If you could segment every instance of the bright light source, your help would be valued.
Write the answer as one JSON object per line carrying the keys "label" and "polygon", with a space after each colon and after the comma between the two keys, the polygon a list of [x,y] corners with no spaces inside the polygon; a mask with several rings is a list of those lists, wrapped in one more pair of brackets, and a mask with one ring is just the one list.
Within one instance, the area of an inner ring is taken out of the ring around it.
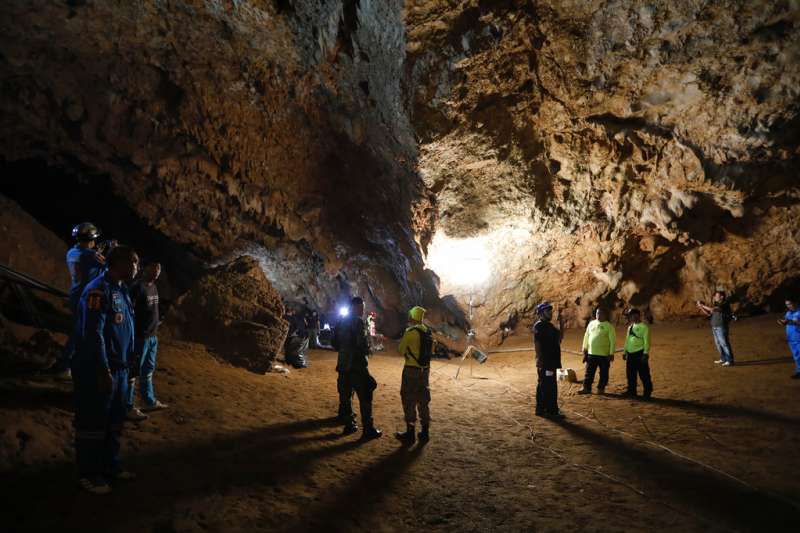
{"label": "bright light source", "polygon": [[344,306],[341,306],[338,312],[340,317],[346,317],[348,316],[350,311],[348,307]]}
{"label": "bright light source", "polygon": [[459,287],[473,287],[486,281],[491,275],[490,255],[486,243],[488,236],[459,239],[447,237],[443,232],[437,231],[428,249],[427,266],[437,274],[445,285]]}
{"label": "bright light source", "polygon": [[330,330],[331,328],[329,323],[325,323],[322,329],[325,330]]}

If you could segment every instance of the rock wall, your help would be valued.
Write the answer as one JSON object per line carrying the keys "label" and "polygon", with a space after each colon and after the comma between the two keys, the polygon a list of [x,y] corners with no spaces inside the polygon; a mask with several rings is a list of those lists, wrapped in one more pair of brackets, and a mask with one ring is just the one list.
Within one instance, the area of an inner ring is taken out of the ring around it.
{"label": "rock wall", "polygon": [[387,326],[399,329],[401,310],[422,298],[426,287],[414,278],[422,272],[422,259],[413,240],[411,203],[424,187],[415,172],[416,147],[403,105],[401,83],[405,43],[399,2],[333,1],[204,1],[169,3],[114,1],[61,2],[13,0],[0,6],[0,91],[0,155],[11,160],[38,156],[58,165],[110,176],[116,192],[153,226],[178,243],[187,244],[211,262],[255,245],[269,249],[271,255],[291,256],[299,268],[321,264],[320,285],[290,296],[316,300],[338,276],[387,316]]}
{"label": "rock wall", "polygon": [[[594,304],[648,306],[657,319],[692,314],[692,302],[720,284],[754,309],[797,280],[800,195],[796,175],[799,131],[800,26],[797,1],[486,0],[282,0],[161,2],[8,0],[0,8],[0,155],[7,160],[39,158],[75,171],[109,176],[115,192],[152,226],[214,265],[247,252],[257,258],[281,295],[323,306],[351,290],[367,297],[368,308],[380,311],[387,334],[400,332],[409,305],[440,306],[436,292],[463,307],[483,336],[493,337],[511,317],[527,318],[537,300],[554,299],[579,324]],[[489,267],[488,280],[458,283],[459,263],[436,252],[468,244],[479,251],[477,262]],[[432,313],[450,321],[452,313],[441,306]],[[457,272],[425,270],[426,261]]]}
{"label": "rock wall", "polygon": [[200,279],[196,285],[179,298],[167,320],[166,328],[174,336],[187,340],[207,344],[224,358],[234,364],[257,372],[269,371],[274,361],[281,353],[288,330],[288,324],[283,318],[285,312],[280,296],[267,280],[259,264],[254,258],[244,256],[226,265],[215,268]]}
{"label": "rock wall", "polygon": [[562,306],[574,323],[580,323],[595,303],[648,306],[657,319],[692,314],[694,299],[707,299],[715,286],[722,286],[752,307],[762,306],[776,290],[796,279],[800,270],[800,230],[794,221],[800,214],[800,191],[797,178],[800,132],[798,85],[800,78],[800,10],[796,2],[505,1],[501,2],[415,0],[407,3],[409,103],[421,142],[420,172],[436,196],[438,227],[445,238],[486,237],[493,271],[488,281],[476,287],[448,287],[465,303],[472,293],[477,320],[486,334],[496,334],[498,325],[517,310],[528,316],[537,301],[548,298]]}

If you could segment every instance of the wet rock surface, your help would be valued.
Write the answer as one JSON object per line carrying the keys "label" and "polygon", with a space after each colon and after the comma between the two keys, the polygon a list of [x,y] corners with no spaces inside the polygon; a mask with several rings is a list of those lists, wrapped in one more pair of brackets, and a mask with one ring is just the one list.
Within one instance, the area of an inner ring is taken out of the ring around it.
{"label": "wet rock surface", "polygon": [[182,339],[206,344],[232,364],[257,372],[270,371],[273,363],[282,350],[289,324],[283,319],[284,309],[280,296],[270,284],[256,259],[244,256],[229,264],[218,267],[201,278],[195,286],[177,300],[166,324],[168,330],[175,336]]}

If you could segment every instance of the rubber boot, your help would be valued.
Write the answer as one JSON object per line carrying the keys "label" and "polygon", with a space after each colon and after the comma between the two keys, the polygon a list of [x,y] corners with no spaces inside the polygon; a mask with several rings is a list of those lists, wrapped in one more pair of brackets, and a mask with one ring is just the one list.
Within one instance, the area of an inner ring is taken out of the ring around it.
{"label": "rubber boot", "polygon": [[395,435],[396,438],[406,445],[410,445],[414,444],[416,437],[415,430],[415,426],[412,424],[407,424],[407,428],[405,432],[397,432]]}
{"label": "rubber boot", "polygon": [[418,435],[418,438],[421,444],[427,443],[429,440],[429,427],[425,425],[421,426],[421,430]]}

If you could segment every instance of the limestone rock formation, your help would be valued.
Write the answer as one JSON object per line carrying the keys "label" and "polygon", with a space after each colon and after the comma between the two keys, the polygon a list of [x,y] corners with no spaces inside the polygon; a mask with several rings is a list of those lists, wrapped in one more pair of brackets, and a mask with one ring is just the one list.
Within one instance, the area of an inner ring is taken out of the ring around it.
{"label": "limestone rock formation", "polygon": [[0,77],[4,97],[0,103],[0,154],[7,159],[41,158],[84,176],[108,175],[118,196],[170,239],[190,246],[211,263],[246,250],[260,250],[264,263],[279,263],[282,269],[270,272],[275,280],[292,271],[313,272],[313,287],[294,283],[292,296],[323,307],[343,284],[364,296],[399,330],[401,310],[419,300],[425,289],[415,278],[422,270],[422,258],[413,240],[411,203],[424,187],[414,170],[415,142],[404,110],[400,83],[405,45],[399,2],[281,1],[160,3],[115,1],[65,2],[13,0],[0,6]]}
{"label": "limestone rock formation", "polygon": [[201,278],[193,288],[179,298],[170,314],[166,325],[173,335],[186,340],[207,344],[231,363],[258,372],[270,371],[273,362],[281,352],[288,329],[288,323],[283,319],[284,309],[280,296],[267,280],[257,260],[244,256],[229,264],[218,267]]}
{"label": "limestone rock formation", "polygon": [[537,300],[554,299],[577,325],[595,304],[648,306],[657,319],[693,314],[692,302],[721,284],[749,308],[763,309],[777,292],[798,284],[798,164],[800,61],[800,9],[795,1],[484,0],[306,0],[158,3],[154,2],[9,0],[0,7],[0,155],[7,160],[40,159],[83,176],[108,176],[119,198],[162,233],[214,265],[246,252],[256,257],[281,295],[322,307],[351,291],[360,293],[385,320],[383,330],[394,335],[402,329],[404,309],[421,302],[453,324],[453,312],[437,298],[450,295],[483,337],[496,338],[501,324],[526,323]]}
{"label": "limestone rock formation", "polygon": [[492,271],[489,280],[475,287],[449,286],[464,302],[472,295],[476,316],[488,334],[516,310],[528,314],[538,299],[554,299],[579,324],[594,303],[648,305],[657,319],[692,314],[694,299],[708,298],[714,286],[723,286],[753,308],[765,304],[773,292],[796,279],[800,266],[800,229],[794,221],[800,213],[800,194],[796,171],[800,150],[798,82],[800,78],[800,11],[794,2],[664,2],[622,1],[456,2],[416,0],[406,6],[412,120],[421,139],[420,172],[435,196],[440,238],[482,237]]}

